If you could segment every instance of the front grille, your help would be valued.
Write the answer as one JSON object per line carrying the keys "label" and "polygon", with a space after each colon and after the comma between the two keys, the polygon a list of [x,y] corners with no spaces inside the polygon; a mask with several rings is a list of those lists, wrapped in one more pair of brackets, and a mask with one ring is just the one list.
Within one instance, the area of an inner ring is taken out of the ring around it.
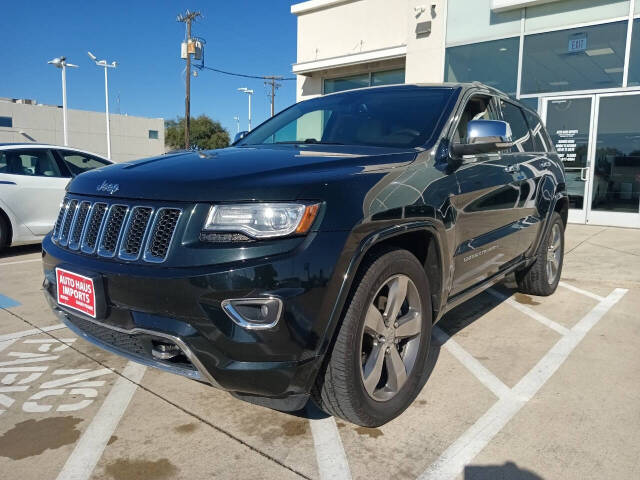
{"label": "front grille", "polygon": [[171,208],[161,208],[158,212],[147,249],[144,256],[146,261],[161,261],[165,258],[181,212],[179,209]]}
{"label": "front grille", "polygon": [[120,252],[120,257],[131,259],[137,259],[140,253],[143,240],[149,224],[149,220],[153,210],[149,207],[135,207],[132,210]]}
{"label": "front grille", "polygon": [[107,210],[107,204],[103,203],[95,203],[91,210],[91,214],[81,247],[83,252],[88,253],[93,253],[96,248],[97,241],[101,226]]}
{"label": "front grille", "polygon": [[72,225],[71,232],[68,244],[70,248],[76,250],[79,248],[79,244],[81,236],[85,223],[90,206],[90,202],[86,201],[82,201],[77,209],[77,213]]}
{"label": "front grille", "polygon": [[68,241],[69,232],[72,224],[78,202],[79,201],[75,200],[71,200],[67,206],[62,225],[60,237],[60,245],[67,245]]}
{"label": "front grille", "polygon": [[182,209],[164,207],[157,209],[149,206],[129,205],[117,203],[111,205],[102,201],[93,203],[90,201],[65,198],[55,225],[52,238],[59,246],[74,250],[79,250],[86,254],[96,254],[102,257],[115,257],[130,261],[138,261],[142,255],[143,261],[158,263],[166,260]]}
{"label": "front grille", "polygon": [[113,205],[110,209],[106,220],[106,224],[98,247],[98,254],[102,256],[114,256],[123,224],[128,210],[128,207],[124,205]]}

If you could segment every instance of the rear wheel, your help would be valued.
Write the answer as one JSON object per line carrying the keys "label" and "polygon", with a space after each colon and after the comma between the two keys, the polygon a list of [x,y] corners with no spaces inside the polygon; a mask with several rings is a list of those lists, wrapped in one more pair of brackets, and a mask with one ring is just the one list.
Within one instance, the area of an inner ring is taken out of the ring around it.
{"label": "rear wheel", "polygon": [[556,211],[551,217],[549,229],[543,242],[540,246],[539,252],[534,263],[525,269],[516,273],[516,279],[519,291],[529,294],[541,296],[551,295],[556,289],[560,279],[563,264],[564,250],[564,233],[565,227],[561,217]]}
{"label": "rear wheel", "polygon": [[379,255],[369,261],[351,297],[332,350],[329,354],[317,379],[313,392],[314,401],[327,412],[356,424],[369,427],[381,425],[393,419],[405,410],[419,393],[421,376],[425,368],[430,339],[432,319],[428,280],[421,264],[414,255],[405,250],[395,250]]}

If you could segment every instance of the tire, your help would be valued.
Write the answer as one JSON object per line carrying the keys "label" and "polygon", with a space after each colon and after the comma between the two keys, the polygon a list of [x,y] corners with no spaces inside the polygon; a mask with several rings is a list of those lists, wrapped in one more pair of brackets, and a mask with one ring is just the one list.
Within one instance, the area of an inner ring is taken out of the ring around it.
{"label": "tire", "polygon": [[[564,255],[564,236],[565,226],[560,215],[555,211],[551,217],[548,231],[540,247],[534,263],[525,269],[516,272],[516,279],[519,291],[523,293],[539,296],[548,296],[555,292],[561,277]],[[550,260],[550,255],[554,255],[554,260]],[[555,263],[555,268],[549,265]]]}
{"label": "tire", "polygon": [[[361,426],[370,427],[380,426],[401,414],[412,402],[420,391],[429,349],[432,323],[432,313],[428,280],[423,267],[416,257],[406,250],[386,250],[370,258],[360,271],[361,273],[354,283],[339,330],[336,334],[332,349],[328,352],[312,392],[313,399],[325,412]],[[402,286],[406,281],[406,292],[398,313],[394,315],[398,302],[392,299],[402,297]],[[376,384],[379,363],[381,374]],[[384,313],[389,314],[385,323]],[[385,335],[378,335],[381,330]]]}
{"label": "tire", "polygon": [[9,226],[6,220],[2,214],[0,214],[0,251],[4,250],[9,244],[10,240],[10,231]]}

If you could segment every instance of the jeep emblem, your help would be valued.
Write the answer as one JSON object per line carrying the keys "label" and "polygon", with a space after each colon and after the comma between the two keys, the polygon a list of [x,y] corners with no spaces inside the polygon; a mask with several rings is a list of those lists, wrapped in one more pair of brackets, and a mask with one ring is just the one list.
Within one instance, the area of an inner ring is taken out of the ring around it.
{"label": "jeep emblem", "polygon": [[112,195],[119,190],[119,184],[113,183],[109,183],[105,180],[103,183],[98,186],[96,190],[98,191],[107,192]]}

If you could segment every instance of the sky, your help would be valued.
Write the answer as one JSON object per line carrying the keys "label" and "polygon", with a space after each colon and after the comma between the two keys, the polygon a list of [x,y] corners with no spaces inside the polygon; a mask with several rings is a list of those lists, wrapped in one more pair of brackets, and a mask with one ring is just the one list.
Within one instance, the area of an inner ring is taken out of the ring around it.
{"label": "sky", "polygon": [[[98,111],[104,111],[104,71],[89,59],[87,51],[108,62],[117,61],[118,68],[109,70],[110,112],[138,116],[172,118],[184,115],[185,61],[180,58],[180,45],[185,37],[185,25],[176,21],[176,16],[187,9],[200,11],[203,15],[193,26],[192,35],[206,39],[205,66],[254,75],[281,75],[292,78],[291,65],[296,61],[296,17],[290,13],[291,0],[212,0],[172,1],[128,0],[86,1],[25,0],[3,2],[0,25],[0,97],[36,99],[41,104],[62,105],[61,72],[46,61],[65,55],[68,62],[80,65],[77,69],[67,69],[67,108]],[[261,80],[232,77],[201,69],[191,83],[191,116],[205,114],[220,122],[233,136],[236,131],[235,115],[241,118],[240,130],[246,130],[248,102],[245,94],[236,91],[240,86],[255,90],[252,100],[252,127],[268,119],[270,106],[266,88]],[[284,81],[276,96],[276,112],[295,102],[295,81]]]}

